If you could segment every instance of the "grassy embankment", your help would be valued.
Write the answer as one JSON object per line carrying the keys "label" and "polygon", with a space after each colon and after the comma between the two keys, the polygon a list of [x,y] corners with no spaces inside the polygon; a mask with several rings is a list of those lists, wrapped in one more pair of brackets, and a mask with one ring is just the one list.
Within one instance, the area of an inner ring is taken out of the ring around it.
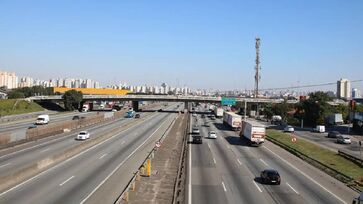
{"label": "grassy embankment", "polygon": [[268,129],[267,132],[267,139],[276,144],[280,146],[311,164],[350,186],[355,189],[363,191],[363,168],[353,162],[346,159],[335,152],[321,147],[306,140],[298,138],[297,142],[293,143],[289,134],[283,133],[279,131]]}
{"label": "grassy embankment", "polygon": [[33,102],[29,102],[22,100],[18,100],[18,103],[16,99],[1,99],[0,102],[0,116],[12,115],[19,114],[35,112],[44,110],[44,108]]}

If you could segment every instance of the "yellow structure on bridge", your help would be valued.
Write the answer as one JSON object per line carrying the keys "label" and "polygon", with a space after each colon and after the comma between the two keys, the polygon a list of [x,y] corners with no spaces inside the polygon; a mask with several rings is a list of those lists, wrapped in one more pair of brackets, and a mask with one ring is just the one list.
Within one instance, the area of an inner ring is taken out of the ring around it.
{"label": "yellow structure on bridge", "polygon": [[131,93],[132,92],[128,90],[114,89],[105,89],[87,88],[70,88],[58,87],[54,87],[53,90],[54,93],[65,93],[66,91],[73,90],[79,91],[86,95],[125,95],[129,93]]}

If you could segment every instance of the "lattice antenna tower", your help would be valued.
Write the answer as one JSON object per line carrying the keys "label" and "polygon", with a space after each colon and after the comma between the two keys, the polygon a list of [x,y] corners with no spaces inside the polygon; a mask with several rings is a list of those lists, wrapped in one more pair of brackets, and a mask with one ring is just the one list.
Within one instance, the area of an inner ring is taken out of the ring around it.
{"label": "lattice antenna tower", "polygon": [[259,82],[261,78],[260,73],[261,68],[260,63],[260,52],[259,54],[260,48],[260,38],[258,37],[256,37],[256,41],[255,45],[256,51],[256,58],[255,63],[256,61],[255,70],[255,97],[257,98],[259,94]]}

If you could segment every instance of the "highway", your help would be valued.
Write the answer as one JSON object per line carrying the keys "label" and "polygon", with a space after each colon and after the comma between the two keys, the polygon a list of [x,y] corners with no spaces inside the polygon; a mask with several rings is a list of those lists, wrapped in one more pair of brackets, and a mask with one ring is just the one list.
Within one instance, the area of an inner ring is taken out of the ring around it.
{"label": "highway", "polygon": [[[149,141],[153,141],[160,136],[157,131],[161,128],[170,124],[177,114],[172,112],[158,113],[146,113],[151,115],[143,122],[130,127],[123,131],[67,160],[21,184],[4,192],[0,193],[0,203],[74,203],[89,202],[87,200],[104,181],[116,169],[120,168],[120,172],[127,166],[121,165],[133,154],[138,154]],[[59,143],[69,144],[69,142],[77,143],[80,141],[75,141],[71,138]],[[97,130],[94,134],[104,134],[109,128]],[[175,104],[169,108],[169,110],[176,110]],[[127,181],[131,178],[131,174],[123,179]],[[57,150],[51,149],[46,152],[53,153]],[[123,121],[118,121],[115,125],[120,125]],[[40,151],[49,146],[32,151]],[[138,119],[132,119],[130,120],[138,121]],[[133,161],[133,163],[141,161]]]}
{"label": "highway", "polygon": [[[29,161],[39,161],[44,158],[61,153],[66,149],[69,149],[79,144],[83,141],[74,141],[79,131],[69,134],[63,135],[59,135],[55,136],[49,141],[47,137],[44,142],[37,142],[37,144],[34,144],[27,148],[8,154],[0,156],[0,177],[5,176],[25,167],[29,164]],[[90,134],[92,139],[101,136],[105,132],[109,130],[123,125],[127,123],[132,123],[134,119],[125,118],[122,118],[111,121],[104,123],[94,125],[81,129],[88,131]],[[140,113],[141,117],[145,117],[151,113]]]}
{"label": "highway", "polygon": [[[223,125],[220,118],[214,121],[207,118],[200,118],[198,115],[198,121],[192,118],[192,125],[198,124],[202,136],[207,136],[209,131],[213,130],[218,134],[218,139],[203,139],[203,144],[190,144],[190,151],[189,158],[190,166],[188,176],[188,203],[267,203],[351,203],[353,197],[357,196],[357,193],[347,187],[343,184],[320,171],[314,168],[287,152],[267,141],[260,147],[251,147],[247,146],[246,141],[242,140],[238,137],[237,132],[231,131]],[[272,168],[278,170],[282,178],[281,185],[266,185],[261,183],[259,179],[260,172],[268,168]],[[210,121],[210,127],[203,126],[206,121]]]}
{"label": "highway", "polygon": [[[29,119],[25,119],[12,121],[10,122],[0,123],[0,133],[3,132],[15,131],[23,129],[27,129],[30,126],[35,123],[36,118],[31,118]],[[62,121],[71,120],[72,120],[73,116],[77,115],[88,116],[94,114],[96,114],[96,112],[87,112],[83,113],[76,111],[78,112],[71,112],[56,114],[50,115],[50,120],[49,124]]]}

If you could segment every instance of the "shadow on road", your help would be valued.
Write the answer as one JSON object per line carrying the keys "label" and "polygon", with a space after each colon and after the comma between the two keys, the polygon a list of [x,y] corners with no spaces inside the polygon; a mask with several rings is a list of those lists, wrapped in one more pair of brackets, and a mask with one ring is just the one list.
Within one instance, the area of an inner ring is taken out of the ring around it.
{"label": "shadow on road", "polygon": [[226,141],[231,145],[246,146],[250,146],[249,143],[250,142],[246,139],[235,136],[229,136],[225,137]]}

